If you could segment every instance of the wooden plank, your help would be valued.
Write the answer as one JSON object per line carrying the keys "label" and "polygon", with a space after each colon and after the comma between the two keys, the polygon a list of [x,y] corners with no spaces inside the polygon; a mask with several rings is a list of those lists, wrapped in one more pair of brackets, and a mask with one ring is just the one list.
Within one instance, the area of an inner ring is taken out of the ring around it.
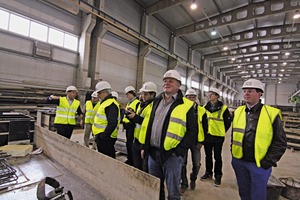
{"label": "wooden plank", "polygon": [[40,126],[35,126],[35,144],[39,147],[43,147],[46,155],[52,158],[71,171],[87,183],[103,194],[109,199],[120,199],[124,200],[141,199],[159,199],[159,194],[160,180],[157,178],[128,165],[115,159],[113,159],[70,140]]}
{"label": "wooden plank", "polygon": [[285,133],[289,134],[290,133],[297,134],[298,135],[299,134],[300,136],[300,129],[294,129],[288,128],[284,128]]}

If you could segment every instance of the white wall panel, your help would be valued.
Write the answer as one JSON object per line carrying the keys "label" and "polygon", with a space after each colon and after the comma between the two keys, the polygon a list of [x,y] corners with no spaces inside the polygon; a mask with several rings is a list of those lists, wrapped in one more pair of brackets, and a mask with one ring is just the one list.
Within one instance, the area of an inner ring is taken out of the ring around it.
{"label": "white wall panel", "polygon": [[276,96],[276,88],[274,84],[267,84],[265,87],[265,91],[266,91],[263,97],[265,98],[265,103],[270,105],[274,105],[276,104],[275,100]]}
{"label": "white wall panel", "polygon": [[181,38],[177,37],[176,41],[175,54],[176,54],[185,60],[188,60],[188,48],[189,48],[187,43],[183,40]]}
{"label": "white wall panel", "polygon": [[100,61],[100,66],[95,70],[100,72],[99,77],[100,79],[108,81],[111,85],[113,89],[119,92],[123,92],[126,86],[131,85],[135,87],[136,85],[137,61],[137,48],[134,55],[134,47],[131,47],[132,51],[126,51],[126,47],[119,45],[122,43],[113,43],[107,40],[102,40],[103,42],[101,46],[100,53],[101,60]]}
{"label": "white wall panel", "polygon": [[170,30],[159,21],[155,18],[153,16],[149,16],[148,27],[148,32],[146,36],[153,41],[159,44],[163,47],[167,49],[169,49],[170,35]]}
{"label": "white wall panel", "polygon": [[52,51],[52,59],[56,61],[60,61],[61,62],[70,64],[76,66],[78,65],[78,54],[75,52],[71,52],[60,48],[56,48],[54,47]]}
{"label": "white wall panel", "polygon": [[13,35],[7,34],[3,32],[0,32],[0,48],[3,48],[9,50],[20,52],[20,53],[31,54],[33,53],[33,41],[31,40],[26,39],[22,37],[18,37]]}
{"label": "white wall panel", "polygon": [[102,11],[116,19],[126,25],[138,32],[140,31],[140,26],[142,13],[142,9],[141,8],[135,1],[129,0],[123,1],[125,0],[112,0],[114,1],[108,0],[110,1],[105,1],[103,8],[101,8]]}
{"label": "white wall panel", "polygon": [[291,95],[297,90],[297,88],[295,84],[278,84],[277,89],[277,105],[291,106],[295,105],[293,103],[289,103],[288,100]]}
{"label": "white wall panel", "polygon": [[73,84],[76,76],[76,68],[72,66],[60,64],[30,57],[0,51],[0,60],[5,60],[5,62],[0,62],[0,80],[1,84],[14,83],[24,84],[29,85],[36,86],[55,87],[63,89],[67,86]]}

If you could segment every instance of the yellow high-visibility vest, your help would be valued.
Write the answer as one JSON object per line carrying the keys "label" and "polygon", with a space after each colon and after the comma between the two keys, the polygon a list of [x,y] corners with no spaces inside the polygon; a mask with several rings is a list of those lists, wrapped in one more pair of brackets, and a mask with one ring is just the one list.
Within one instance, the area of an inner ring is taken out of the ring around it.
{"label": "yellow high-visibility vest", "polygon": [[[152,109],[153,102],[149,104],[145,107],[140,115],[141,117],[145,118],[145,117],[149,111],[150,113]],[[141,124],[136,123],[135,125],[134,134],[134,138],[135,138],[139,140],[139,135],[141,128]],[[141,109],[141,104],[140,104],[137,110],[137,113],[139,113]]]}
{"label": "yellow high-visibility vest", "polygon": [[76,115],[77,110],[80,105],[80,102],[77,100],[75,98],[70,106],[68,100],[66,97],[60,97],[59,100],[59,104],[56,109],[56,114],[54,122],[56,124],[65,124],[76,125],[75,115]]}
{"label": "yellow high-visibility vest", "polygon": [[94,120],[94,118],[97,112],[100,105],[100,104],[99,100],[96,105],[93,108],[93,103],[90,99],[89,101],[87,101],[85,106],[86,110],[85,115],[85,123],[88,124],[93,124]]}
{"label": "yellow high-visibility vest", "polygon": [[[164,149],[167,151],[172,149],[176,147],[181,141],[185,135],[186,133],[186,126],[187,114],[190,109],[193,105],[193,102],[184,97],[183,98],[183,104],[180,104],[175,107],[171,113],[171,114],[166,135],[164,142]],[[149,112],[144,119],[142,125],[140,133],[139,138],[140,143],[145,144],[147,129],[150,118],[150,113],[152,112]],[[165,122],[160,122],[163,123]]]}
{"label": "yellow high-visibility vest", "polygon": [[[255,138],[254,145],[254,153],[256,165],[259,167],[261,166],[260,162],[265,156],[271,144],[273,136],[273,127],[272,125],[276,117],[279,116],[281,119],[281,111],[278,109],[267,105],[263,105],[258,121]],[[240,106],[235,110],[234,115],[233,125],[232,148],[232,153],[233,157],[239,159],[243,158],[243,142],[246,125],[246,111],[245,113],[246,106]]]}
{"label": "yellow high-visibility vest", "polygon": [[[128,110],[129,108],[132,109],[136,114],[137,109],[137,105],[140,101],[137,99],[134,100],[130,103],[127,104],[125,109]],[[130,122],[124,115],[122,122],[123,120],[123,123],[130,123]]]}
{"label": "yellow high-visibility vest", "polygon": [[118,110],[118,123],[114,130],[110,136],[112,138],[117,138],[118,131],[118,127],[120,123],[120,110],[118,102],[113,98],[110,98],[101,103],[96,114],[94,118],[94,123],[92,127],[92,131],[94,135],[104,132],[108,124],[108,122],[105,111],[105,108],[111,105],[111,104],[115,104],[117,106]]}
{"label": "yellow high-visibility vest", "polygon": [[202,118],[203,116],[206,112],[205,108],[204,108],[201,106],[197,105],[198,119],[198,142],[203,142],[205,138],[204,137],[204,132],[202,122]]}
{"label": "yellow high-visibility vest", "polygon": [[225,106],[224,104],[221,109],[215,112],[211,113],[210,111],[206,110],[207,117],[208,123],[208,133],[211,135],[215,136],[219,136],[224,137],[226,132],[225,131],[225,126],[223,116],[224,113],[227,108],[226,104]]}

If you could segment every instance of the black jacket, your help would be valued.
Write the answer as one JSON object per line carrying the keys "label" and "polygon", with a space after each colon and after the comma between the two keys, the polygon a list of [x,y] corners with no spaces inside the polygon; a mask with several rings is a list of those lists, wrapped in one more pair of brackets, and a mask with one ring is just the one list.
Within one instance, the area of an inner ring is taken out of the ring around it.
{"label": "black jacket", "polygon": [[[187,114],[187,119],[186,126],[187,130],[185,135],[181,141],[177,146],[177,147],[168,151],[164,150],[164,142],[166,135],[167,130],[169,123],[171,113],[177,105],[183,104],[183,95],[180,89],[177,94],[177,98],[175,100],[172,104],[163,123],[163,127],[162,131],[160,149],[158,150],[160,155],[161,162],[165,162],[174,152],[178,156],[184,156],[188,148],[191,148],[195,143],[197,137],[198,131],[198,125],[194,107],[191,107]],[[153,100],[153,106],[150,117],[147,130],[146,137],[145,145],[142,147],[145,151],[146,155],[150,154],[155,160],[155,156],[153,156],[154,150],[150,145],[150,141],[153,121],[155,116],[155,113],[160,102],[163,98],[163,93],[162,93]]]}

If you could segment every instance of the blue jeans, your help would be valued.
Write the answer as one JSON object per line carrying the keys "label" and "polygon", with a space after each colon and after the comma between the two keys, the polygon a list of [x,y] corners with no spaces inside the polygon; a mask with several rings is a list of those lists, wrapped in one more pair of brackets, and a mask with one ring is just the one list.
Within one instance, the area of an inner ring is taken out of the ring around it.
{"label": "blue jeans", "polygon": [[182,161],[182,157],[177,157],[176,155],[172,155],[163,163],[159,162],[161,161],[155,161],[150,155],[148,160],[149,172],[150,174],[160,178],[161,183],[160,184],[160,200],[165,200],[164,184],[164,180],[166,180],[166,182],[168,193],[168,200],[180,200],[180,191],[179,191],[181,176]]}
{"label": "blue jeans", "polygon": [[255,162],[251,162],[238,159],[234,158],[232,158],[232,165],[236,175],[236,177],[238,184],[239,190],[239,194],[241,198],[241,200],[266,200],[267,188],[267,183],[272,171],[272,170],[271,166],[270,168],[266,170],[261,167],[257,167]]}
{"label": "blue jeans", "polygon": [[[199,171],[200,167],[201,163],[200,165],[201,158],[200,149],[199,150],[195,144],[190,150],[191,150],[192,162],[192,171],[190,174],[190,179],[191,181],[195,181],[197,178]],[[186,164],[187,166],[187,162],[188,150],[183,159],[183,161],[181,176],[181,187],[185,189],[189,188],[188,187],[187,171]]]}

